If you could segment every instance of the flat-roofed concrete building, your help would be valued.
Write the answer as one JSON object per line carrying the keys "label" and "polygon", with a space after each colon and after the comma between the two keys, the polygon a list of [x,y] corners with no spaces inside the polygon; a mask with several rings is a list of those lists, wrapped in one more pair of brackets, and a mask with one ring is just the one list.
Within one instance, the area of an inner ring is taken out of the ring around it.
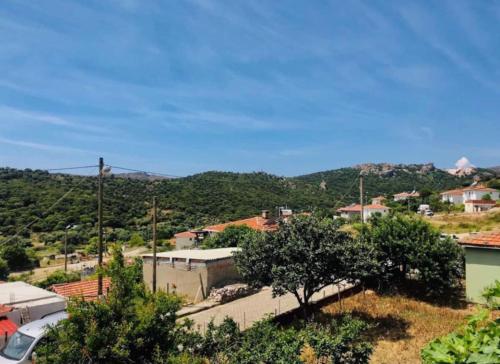
{"label": "flat-roofed concrete building", "polygon": [[55,293],[41,288],[36,287],[24,282],[19,281],[15,282],[0,283],[0,304],[13,309],[5,315],[18,325],[24,324],[41,318],[46,315],[66,309],[66,299]]}
{"label": "flat-roofed concrete building", "polygon": [[[236,281],[240,278],[234,263],[233,254],[239,248],[222,248],[218,249],[208,249],[204,250],[198,249],[181,250],[159,253],[157,255],[157,288],[169,292],[174,292],[192,302],[199,302],[207,297],[212,287],[219,286]],[[144,281],[151,289],[152,285],[153,258],[153,254],[147,254],[142,256],[144,261],[143,270]]]}

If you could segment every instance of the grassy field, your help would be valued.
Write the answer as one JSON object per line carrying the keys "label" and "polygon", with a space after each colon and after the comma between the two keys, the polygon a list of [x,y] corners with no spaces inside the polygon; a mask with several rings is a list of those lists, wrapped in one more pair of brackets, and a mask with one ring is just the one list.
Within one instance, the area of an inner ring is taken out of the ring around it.
{"label": "grassy field", "polygon": [[445,233],[451,233],[455,234],[472,232],[500,230],[500,208],[496,208],[487,212],[479,213],[461,213],[439,214],[427,219],[431,224]]}
{"label": "grassy field", "polygon": [[322,311],[326,314],[336,315],[347,312],[372,324],[373,328],[369,331],[368,336],[374,347],[371,363],[376,364],[405,364],[420,363],[420,350],[431,340],[455,330],[465,323],[466,316],[474,313],[474,308],[459,304],[457,308],[438,306],[399,295],[389,296],[381,296],[369,290],[370,294],[364,295],[360,293],[342,300],[342,304],[336,302],[322,308]]}

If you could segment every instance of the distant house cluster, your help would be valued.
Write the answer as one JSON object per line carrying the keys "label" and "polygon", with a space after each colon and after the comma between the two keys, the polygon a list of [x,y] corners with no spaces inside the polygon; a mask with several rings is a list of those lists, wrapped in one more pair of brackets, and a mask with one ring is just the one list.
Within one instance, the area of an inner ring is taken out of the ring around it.
{"label": "distant house cluster", "polygon": [[460,189],[456,189],[445,191],[441,193],[441,200],[455,205],[460,204],[464,204],[465,208],[465,212],[471,213],[476,212],[486,211],[496,206],[496,202],[500,197],[500,193],[498,190],[480,185],[474,185]]}
{"label": "distant house cluster", "polygon": [[[363,220],[366,222],[372,217],[377,214],[384,215],[389,212],[389,207],[379,204],[375,204],[373,203],[368,205],[363,206]],[[353,219],[360,218],[362,209],[360,204],[354,204],[338,209],[337,211],[340,215],[343,218],[351,220]]]}
{"label": "distant house cluster", "polygon": [[[230,226],[246,226],[254,230],[263,232],[276,230],[278,225],[278,220],[270,217],[268,211],[264,210],[261,215],[248,218],[205,227],[201,229],[181,232],[174,235],[175,241],[175,245],[177,250],[187,249],[198,246],[199,244],[205,237],[222,232],[225,229]],[[280,219],[286,220],[294,214],[291,209],[280,209]]]}
{"label": "distant house cluster", "polygon": [[416,198],[420,197],[420,194],[418,192],[414,191],[412,192],[404,192],[393,195],[394,202],[395,201],[405,201],[412,198]]}

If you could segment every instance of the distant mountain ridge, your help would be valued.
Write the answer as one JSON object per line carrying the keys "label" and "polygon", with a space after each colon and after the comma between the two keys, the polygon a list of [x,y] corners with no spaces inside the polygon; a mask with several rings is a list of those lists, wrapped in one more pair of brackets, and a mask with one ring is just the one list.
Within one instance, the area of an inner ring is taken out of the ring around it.
{"label": "distant mountain ridge", "polygon": [[[360,172],[364,174],[364,186],[368,198],[380,195],[387,195],[426,188],[439,191],[468,185],[476,179],[486,180],[495,176],[495,171],[478,169],[477,174],[468,176],[454,176],[430,164],[367,164],[325,171],[294,177],[281,177],[261,172],[247,173],[217,172],[206,172],[182,178],[171,179],[136,173],[105,176],[105,192],[104,219],[106,228],[121,228],[129,230],[149,229],[152,196],[157,196],[162,214],[161,218],[162,226],[170,232],[256,215],[263,209],[275,211],[277,206],[286,206],[299,211],[325,209],[331,213],[339,207],[357,201],[359,197],[358,183]],[[0,234],[11,235],[30,222],[37,220],[30,228],[32,232],[62,231],[69,223],[84,226],[91,230],[95,229],[96,217],[96,198],[97,180],[95,176],[80,176],[60,174],[50,174],[46,171],[0,168]],[[48,209],[51,205],[70,190],[72,191],[55,209]]]}

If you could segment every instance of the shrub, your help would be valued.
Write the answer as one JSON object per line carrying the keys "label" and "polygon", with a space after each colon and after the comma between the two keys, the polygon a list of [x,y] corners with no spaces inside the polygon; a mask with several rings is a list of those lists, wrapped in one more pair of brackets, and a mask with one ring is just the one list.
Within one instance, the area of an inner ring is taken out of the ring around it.
{"label": "shrub", "polygon": [[80,273],[76,272],[66,272],[59,270],[52,273],[44,280],[36,283],[37,286],[45,289],[50,287],[55,284],[66,283],[78,281],[81,280]]}
{"label": "shrub", "polygon": [[489,287],[485,288],[483,295],[489,307],[493,309],[500,309],[500,281],[495,279],[495,283]]}

